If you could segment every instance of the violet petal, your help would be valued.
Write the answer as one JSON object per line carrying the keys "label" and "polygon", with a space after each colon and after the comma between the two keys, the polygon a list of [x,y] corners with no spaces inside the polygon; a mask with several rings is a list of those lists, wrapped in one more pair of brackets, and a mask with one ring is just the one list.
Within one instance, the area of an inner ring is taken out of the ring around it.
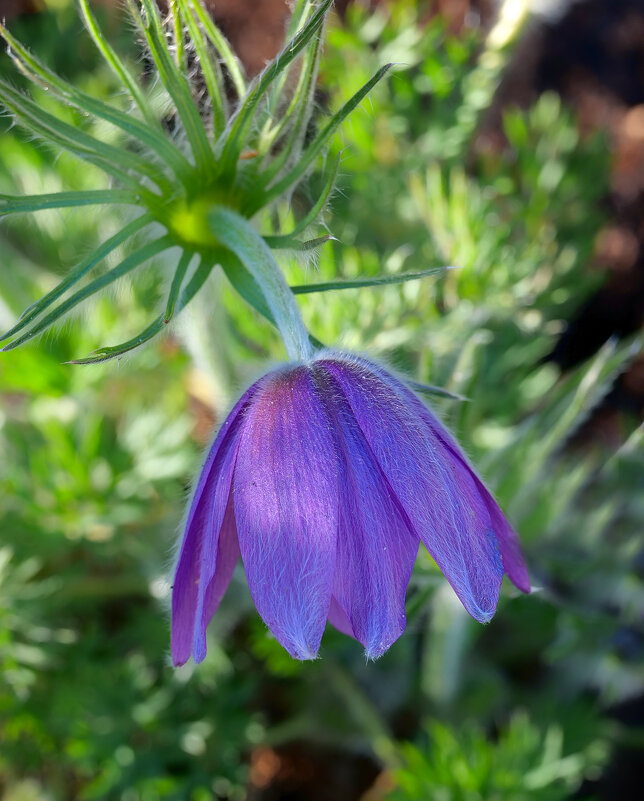
{"label": "violet petal", "polygon": [[234,478],[234,504],[240,548],[250,590],[259,613],[278,640],[294,658],[308,659],[316,657],[329,609],[335,560],[337,527],[338,461],[327,415],[314,387],[309,367],[298,367],[271,375],[244,422]]}
{"label": "violet petal", "polygon": [[239,440],[241,418],[256,390],[256,385],[249,389],[239,401],[221,427],[210,449],[190,504],[187,520],[184,529],[185,533],[175,571],[172,600],[172,657],[174,665],[183,665],[195,651],[195,661],[201,661],[205,655],[205,626],[202,614],[205,590],[216,575],[218,564],[218,541],[228,502],[236,453]]}
{"label": "violet petal", "polygon": [[340,383],[356,418],[383,472],[405,511],[409,521],[470,614],[480,622],[489,622],[496,608],[503,574],[503,565],[488,508],[481,498],[458,483],[462,476],[447,457],[444,447],[419,414],[417,408],[396,391],[392,379],[368,363],[342,356],[320,360]]}
{"label": "violet petal", "polygon": [[315,372],[320,388],[329,409],[331,421],[336,431],[342,464],[341,473],[338,540],[333,595],[349,619],[355,638],[365,646],[367,656],[374,659],[382,655],[402,633],[406,626],[405,603],[406,592],[413,569],[419,545],[418,536],[410,530],[402,510],[352,413],[346,398],[334,378],[318,366]]}

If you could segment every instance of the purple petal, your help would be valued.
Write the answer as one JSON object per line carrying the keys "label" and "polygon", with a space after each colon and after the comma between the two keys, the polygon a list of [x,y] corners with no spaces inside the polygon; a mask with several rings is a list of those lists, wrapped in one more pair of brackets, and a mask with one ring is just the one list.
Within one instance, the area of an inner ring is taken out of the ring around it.
{"label": "purple petal", "polygon": [[[257,383],[245,393],[223,424],[208,454],[190,505],[181,549],[175,572],[172,602],[172,658],[175,665],[183,665],[194,651],[195,662],[202,661],[206,653],[205,630],[210,618],[203,614],[205,592],[216,576],[216,590],[223,595],[229,580],[229,566],[231,547],[229,530],[220,548],[219,537],[227,508],[235,459],[239,440],[241,419],[258,387]],[[219,551],[225,554],[221,568],[223,572],[219,575]],[[207,607],[213,607],[212,598]]]}
{"label": "purple petal", "polygon": [[503,574],[503,565],[488,509],[482,498],[472,490],[472,479],[466,480],[464,488],[462,473],[457,473],[442,444],[412,404],[395,388],[394,379],[367,363],[341,356],[320,360],[340,384],[358,422],[382,470],[414,529],[452,586],[469,613],[481,622],[489,622],[496,608]]}
{"label": "purple petal", "polygon": [[205,657],[206,651],[205,631],[217,610],[224,595],[230,583],[235,567],[240,556],[240,552],[234,515],[234,511],[231,494],[229,499],[224,518],[219,534],[217,545],[216,569],[206,588],[203,598],[199,635],[195,637],[195,661],[200,662]]}
{"label": "purple petal", "polygon": [[454,462],[456,469],[461,475],[468,474],[475,483],[477,491],[484,500],[498,541],[505,572],[516,587],[524,593],[530,593],[531,587],[529,575],[517,535],[511,527],[499,506],[469,463],[447,431],[428,409],[424,406],[424,415],[429,425],[435,426],[436,434],[444,444]]}
{"label": "purple petal", "polygon": [[352,627],[351,622],[347,614],[341,606],[334,596],[332,596],[328,614],[328,621],[338,630],[342,633],[355,639],[357,639]]}
{"label": "purple petal", "polygon": [[[470,503],[476,503],[476,495],[480,495],[485,503],[495,533],[497,538],[505,572],[516,587],[523,592],[529,593],[531,588],[529,575],[518,538],[499,506],[450,433],[427,406],[406,386],[380,368],[375,368],[381,377],[385,376],[395,387],[398,393],[413,405],[448,452],[457,476],[457,481],[468,494]],[[472,481],[476,487],[472,492]]]}
{"label": "purple petal", "polygon": [[317,655],[330,603],[336,549],[338,490],[338,460],[326,413],[315,389],[309,367],[299,367],[271,375],[243,425],[234,481],[234,504],[240,548],[250,590],[259,613],[278,640],[296,659],[311,659]]}
{"label": "purple petal", "polygon": [[395,497],[355,419],[344,395],[334,378],[318,365],[314,370],[322,393],[327,402],[332,423],[337,432],[342,465],[340,489],[339,526],[333,596],[349,620],[353,636],[365,646],[367,656],[374,659],[382,655],[402,633],[406,627],[405,597],[418,550],[418,537],[410,529]]}

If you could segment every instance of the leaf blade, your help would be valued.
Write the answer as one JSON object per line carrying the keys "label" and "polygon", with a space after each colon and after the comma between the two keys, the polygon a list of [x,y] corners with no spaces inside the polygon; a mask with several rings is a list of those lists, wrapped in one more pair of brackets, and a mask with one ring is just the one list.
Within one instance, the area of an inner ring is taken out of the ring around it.
{"label": "leaf blade", "polygon": [[32,212],[47,210],[98,205],[139,205],[140,199],[136,194],[128,190],[92,190],[73,192],[63,192],[24,196],[0,195],[0,218],[11,214]]}
{"label": "leaf blade", "polygon": [[38,59],[0,24],[0,34],[10,46],[14,60],[30,79],[43,84],[65,103],[85,113],[90,113],[110,123],[152,150],[166,162],[179,177],[185,175],[190,166],[178,149],[171,144],[158,125],[152,127],[136,118],[78,89],[51,70]]}
{"label": "leaf blade", "polygon": [[29,330],[2,348],[3,351],[13,350],[48,328],[69,311],[80,303],[116,281],[130,272],[144,262],[176,244],[168,235],[147,244],[134,253],[129,255],[117,266],[79,290],[48,315],[39,321]]}
{"label": "leaf blade", "polygon": [[418,280],[428,277],[442,275],[454,267],[437,267],[419,271],[394,275],[381,276],[373,278],[344,279],[313,284],[297,285],[291,286],[291,291],[295,294],[304,294],[328,291],[374,287],[404,283],[409,281]]}
{"label": "leaf blade", "polygon": [[339,126],[377,84],[391,68],[393,64],[386,64],[348,101],[341,108],[332,118],[303,153],[301,158],[293,169],[269,188],[265,194],[264,203],[268,203],[279,197],[293,185],[303,178],[306,172],[323,150],[326,145]]}
{"label": "leaf blade", "polygon": [[4,334],[0,336],[0,342],[13,336],[21,330],[59,298],[64,292],[84,277],[95,266],[114,250],[153,221],[152,215],[144,214],[135,219],[99,246],[100,247],[70,271],[56,287],[25,310],[22,314],[17,324]]}

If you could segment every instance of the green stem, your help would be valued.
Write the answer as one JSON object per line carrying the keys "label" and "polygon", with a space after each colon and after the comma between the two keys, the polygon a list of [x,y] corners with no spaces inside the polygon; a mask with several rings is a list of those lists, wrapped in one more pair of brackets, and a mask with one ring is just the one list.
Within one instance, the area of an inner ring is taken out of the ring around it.
{"label": "green stem", "polygon": [[220,243],[235,254],[256,280],[266,300],[283,340],[290,359],[307,361],[313,357],[313,349],[294,297],[270,249],[259,234],[247,220],[232,210],[222,207],[216,207],[209,213],[209,224],[212,232]]}

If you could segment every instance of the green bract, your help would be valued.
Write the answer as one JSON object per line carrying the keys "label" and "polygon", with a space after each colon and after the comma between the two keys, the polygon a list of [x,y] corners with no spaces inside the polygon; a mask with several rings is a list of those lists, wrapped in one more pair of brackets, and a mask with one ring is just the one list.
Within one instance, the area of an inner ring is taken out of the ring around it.
{"label": "green bract", "polygon": [[[75,306],[165,251],[175,266],[165,309],[142,333],[118,346],[102,348],[79,363],[99,362],[118,356],[152,338],[193,299],[215,265],[220,265],[238,292],[279,328],[291,357],[306,357],[310,343],[291,293],[273,257],[270,249],[311,250],[332,237],[299,238],[319,216],[334,186],[337,162],[309,212],[290,230],[261,236],[249,221],[265,208],[290,195],[323,153],[338,126],[382,78],[391,65],[384,66],[311,137],[310,122],[323,26],[334,0],[299,0],[295,5],[286,46],[257,79],[247,84],[241,65],[200,0],[172,0],[168,18],[164,20],[153,0],[143,0],[140,8],[128,0],[128,9],[143,40],[157,79],[141,83],[104,39],[87,0],[80,0],[80,9],[95,44],[117,78],[131,107],[127,111],[86,94],[55,74],[1,26],[0,31],[16,64],[31,81],[46,88],[50,97],[91,119],[109,123],[123,137],[121,146],[108,143],[46,111],[6,81],[0,81],[0,100],[18,122],[43,140],[100,168],[110,179],[111,189],[20,197],[0,195],[0,216],[21,212],[91,205],[118,204],[129,207],[128,224],[69,272],[59,285],[30,307],[1,339],[11,339],[4,349],[16,348],[49,327]],[[91,273],[112,251],[125,244],[131,246],[127,256],[114,267],[93,278]],[[157,84],[173,117],[172,125],[165,124],[150,93],[143,86]],[[342,288],[341,283],[293,288],[299,293]],[[395,278],[408,281],[437,271],[430,269]],[[380,279],[365,279],[364,285],[378,284]],[[280,286],[274,298],[265,293]]]}

